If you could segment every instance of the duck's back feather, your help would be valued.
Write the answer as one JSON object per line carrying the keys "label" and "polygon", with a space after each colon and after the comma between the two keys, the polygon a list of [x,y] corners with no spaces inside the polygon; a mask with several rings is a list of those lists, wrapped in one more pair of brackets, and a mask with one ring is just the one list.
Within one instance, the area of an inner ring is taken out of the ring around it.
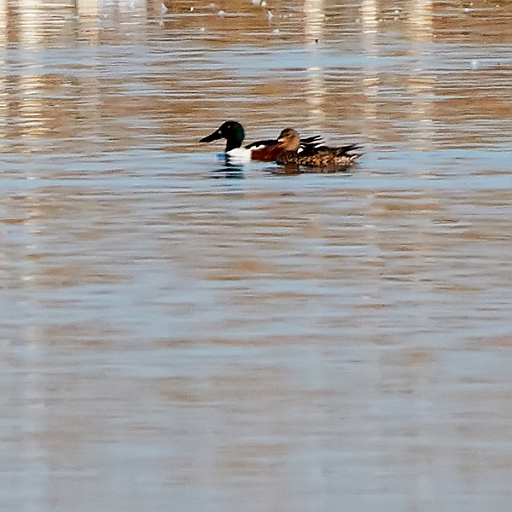
{"label": "duck's back feather", "polygon": [[340,170],[346,169],[354,163],[361,155],[361,153],[353,154],[350,152],[361,148],[358,144],[351,144],[337,148],[333,148],[323,145],[305,144],[301,144],[297,151],[285,151],[280,154],[277,159],[277,163],[285,165],[293,164],[294,165],[302,165],[308,167],[334,167]]}

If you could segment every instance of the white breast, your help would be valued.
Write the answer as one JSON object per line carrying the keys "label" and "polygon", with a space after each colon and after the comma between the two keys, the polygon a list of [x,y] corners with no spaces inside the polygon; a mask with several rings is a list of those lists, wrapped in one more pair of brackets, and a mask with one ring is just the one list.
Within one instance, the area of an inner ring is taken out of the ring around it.
{"label": "white breast", "polygon": [[240,163],[247,162],[251,160],[251,151],[245,148],[235,148],[226,153],[229,158],[229,161],[233,163]]}

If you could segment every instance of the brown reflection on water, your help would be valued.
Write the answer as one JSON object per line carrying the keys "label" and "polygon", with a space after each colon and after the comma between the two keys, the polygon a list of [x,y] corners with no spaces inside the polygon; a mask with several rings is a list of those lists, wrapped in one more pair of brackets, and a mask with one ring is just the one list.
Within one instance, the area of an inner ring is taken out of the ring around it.
{"label": "brown reflection on water", "polygon": [[[29,46],[63,46],[55,37],[54,22],[96,24],[97,34],[90,40],[84,31],[58,32],[63,41],[74,39],[81,44],[100,45],[98,52],[79,45],[76,56],[84,62],[78,75],[74,64],[62,61],[60,69],[42,73],[37,54],[22,55],[23,73],[19,74],[14,66],[4,81],[4,89],[8,93],[6,106],[19,121],[7,124],[17,138],[20,130],[59,139],[75,131],[96,131],[99,139],[123,148],[131,146],[138,134],[169,137],[169,147],[190,151],[192,144],[183,146],[183,135],[194,140],[202,135],[202,128],[196,125],[208,117],[214,125],[229,117],[239,117],[254,129],[248,136],[267,135],[268,130],[279,132],[284,123],[333,134],[363,133],[371,140],[395,143],[411,139],[427,150],[434,144],[480,144],[493,137],[484,129],[489,120],[498,119],[509,126],[510,101],[507,92],[510,63],[498,55],[491,61],[478,50],[452,58],[449,52],[436,54],[432,41],[439,41],[443,30],[433,22],[452,12],[468,15],[463,6],[411,1],[394,12],[376,2],[364,1],[358,10],[349,8],[338,11],[320,2],[305,3],[303,13],[285,2],[276,5],[276,14],[268,20],[268,8],[248,2],[233,3],[230,10],[239,17],[218,16],[223,6],[174,4],[167,14],[138,1],[130,5],[111,3],[122,19],[117,19],[108,6],[97,12],[90,2],[78,3],[80,15],[68,18],[67,9],[51,11],[42,16],[43,29],[38,33],[41,6],[19,8],[11,1],[6,16],[6,34],[13,33],[12,41]],[[259,70],[250,66],[273,51],[304,42],[308,63],[300,70],[301,57],[288,67],[283,61],[277,71],[270,69],[264,81],[258,78]],[[331,47],[342,55],[348,53],[339,37],[346,38],[349,47],[362,49],[367,58],[360,68],[362,73],[339,66],[323,66],[325,49]],[[112,45],[126,44],[124,32],[116,29],[115,22],[120,26],[137,24],[148,27],[144,40],[130,39],[130,45],[165,40],[165,46],[157,45],[156,56]],[[263,50],[253,53],[238,49],[223,56],[219,67],[216,53],[192,48],[193,40],[229,50],[229,45],[250,43]],[[142,91],[125,89],[131,74],[118,73],[126,60],[139,58]],[[124,132],[133,135],[114,142],[107,136],[124,117]],[[381,65],[379,59],[390,59],[403,56],[391,70]],[[176,46],[176,40],[185,36],[186,45]],[[393,39],[383,39],[388,30],[393,32]],[[143,116],[147,121],[138,126],[136,119]],[[240,63],[245,70],[242,74],[236,71]],[[502,16],[511,16],[502,6]],[[412,47],[401,47],[409,39]],[[340,33],[339,25],[350,28]],[[460,122],[468,124],[461,131]],[[441,66],[432,63],[445,60]]]}

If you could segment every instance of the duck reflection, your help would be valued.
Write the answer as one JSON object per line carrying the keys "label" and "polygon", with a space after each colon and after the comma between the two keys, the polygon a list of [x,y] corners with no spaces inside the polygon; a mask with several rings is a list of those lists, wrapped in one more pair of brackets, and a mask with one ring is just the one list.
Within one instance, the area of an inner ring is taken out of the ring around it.
{"label": "duck reflection", "polygon": [[243,164],[236,164],[230,163],[228,158],[223,154],[218,154],[218,160],[222,160],[222,165],[216,168],[211,171],[210,175],[212,179],[233,179],[237,180],[245,178],[245,170]]}

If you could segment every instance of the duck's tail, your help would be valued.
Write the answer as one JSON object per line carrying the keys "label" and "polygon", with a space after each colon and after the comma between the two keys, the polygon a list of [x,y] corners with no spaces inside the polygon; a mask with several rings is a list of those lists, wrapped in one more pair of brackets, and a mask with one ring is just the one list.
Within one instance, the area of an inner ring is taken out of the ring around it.
{"label": "duck's tail", "polygon": [[351,165],[353,163],[363,155],[363,153],[352,153],[352,152],[363,148],[358,144],[350,144],[336,149],[336,153],[335,153],[337,157],[347,157]]}

